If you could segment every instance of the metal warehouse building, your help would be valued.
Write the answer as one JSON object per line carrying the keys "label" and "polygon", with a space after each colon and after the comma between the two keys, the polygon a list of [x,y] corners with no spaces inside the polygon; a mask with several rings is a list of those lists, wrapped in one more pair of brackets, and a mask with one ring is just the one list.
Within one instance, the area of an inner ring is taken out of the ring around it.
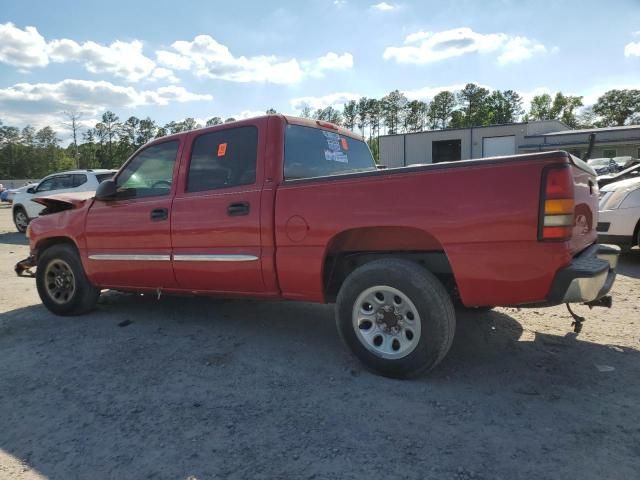
{"label": "metal warehouse building", "polygon": [[379,140],[380,144],[380,162],[389,167],[460,160],[562,149],[581,157],[587,152],[590,133],[596,134],[592,158],[624,156],[640,157],[640,126],[631,126],[581,130],[572,130],[560,121],[554,120],[546,120],[481,127],[437,130],[414,133],[381,136]]}

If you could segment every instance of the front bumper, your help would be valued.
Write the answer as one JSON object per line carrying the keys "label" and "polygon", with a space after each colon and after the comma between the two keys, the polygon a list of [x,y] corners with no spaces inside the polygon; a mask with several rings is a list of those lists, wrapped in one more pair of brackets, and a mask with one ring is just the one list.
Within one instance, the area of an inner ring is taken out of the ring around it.
{"label": "front bumper", "polygon": [[594,244],[572,259],[571,264],[557,272],[555,277],[546,303],[550,305],[556,305],[564,303],[582,303],[595,301],[605,296],[610,290],[615,280],[616,270],[620,248],[616,246],[608,245]]}

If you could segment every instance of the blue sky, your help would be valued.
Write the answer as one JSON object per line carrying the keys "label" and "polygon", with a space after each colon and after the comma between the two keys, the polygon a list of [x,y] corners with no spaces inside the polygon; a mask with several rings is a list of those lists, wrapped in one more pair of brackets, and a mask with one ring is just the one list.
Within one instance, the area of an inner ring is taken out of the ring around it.
{"label": "blue sky", "polygon": [[105,109],[113,109],[121,118],[150,116],[161,123],[192,117],[204,120],[211,117],[249,116],[271,107],[293,114],[305,103],[314,108],[335,105],[360,96],[381,96],[396,88],[413,98],[428,99],[437,91],[473,82],[497,89],[517,89],[526,98],[544,91],[583,95],[588,104],[608,88],[640,88],[640,0],[562,2],[556,1],[391,1],[321,0],[268,2],[156,1],[55,1],[4,2],[0,11],[0,118],[6,125],[49,124],[60,129],[63,110],[79,110],[86,125],[92,124]]}

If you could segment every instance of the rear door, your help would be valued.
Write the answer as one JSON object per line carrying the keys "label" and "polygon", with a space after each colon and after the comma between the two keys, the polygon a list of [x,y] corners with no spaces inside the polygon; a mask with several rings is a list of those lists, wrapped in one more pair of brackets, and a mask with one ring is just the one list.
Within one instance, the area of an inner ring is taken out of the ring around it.
{"label": "rear door", "polygon": [[95,200],[87,214],[85,231],[88,257],[88,270],[97,283],[103,287],[136,288],[167,288],[176,287],[171,264],[170,211],[178,170],[175,166],[180,154],[181,140],[174,139],[150,145],[136,154],[119,173],[115,180],[118,186],[118,192],[115,198],[104,201]]}
{"label": "rear door", "polygon": [[210,291],[243,294],[264,293],[265,287],[262,276],[261,221],[261,196],[267,119],[260,119],[234,126],[225,126],[202,132],[195,132],[190,135],[190,147],[186,153],[181,176],[182,180],[172,208],[171,220],[173,251],[173,267],[178,287],[195,291]]}

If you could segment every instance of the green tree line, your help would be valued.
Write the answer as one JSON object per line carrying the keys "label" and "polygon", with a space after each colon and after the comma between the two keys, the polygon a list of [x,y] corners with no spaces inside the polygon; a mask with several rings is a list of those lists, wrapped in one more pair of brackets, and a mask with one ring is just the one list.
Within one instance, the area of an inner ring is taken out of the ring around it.
{"label": "green tree line", "polygon": [[[380,98],[362,98],[347,102],[340,111],[332,106],[314,110],[306,106],[299,112],[300,116],[331,122],[361,133],[367,140],[376,158],[378,158],[378,137],[382,134],[417,132],[427,130],[491,125],[522,121],[557,119],[574,128],[603,127],[640,123],[640,90],[610,90],[603,94],[594,105],[584,107],[582,96],[570,96],[558,91],[555,95],[541,94],[532,99],[529,111],[524,110],[522,97],[514,90],[490,90],[470,82],[459,91],[443,91],[436,94],[431,101],[409,100],[400,90],[395,90]],[[57,132],[49,126],[36,130],[29,125],[21,129],[0,123],[0,178],[40,178],[52,172],[73,168],[117,168],[138,148],[154,138],[202,127],[192,118],[160,125],[149,117],[142,119],[132,116],[122,121],[114,112],[106,111],[94,128],[82,129],[79,114],[65,111],[63,127],[71,134],[72,142],[63,147]],[[204,126],[216,125],[235,120],[231,118],[211,117]],[[265,112],[272,115],[275,111],[271,108]]]}

